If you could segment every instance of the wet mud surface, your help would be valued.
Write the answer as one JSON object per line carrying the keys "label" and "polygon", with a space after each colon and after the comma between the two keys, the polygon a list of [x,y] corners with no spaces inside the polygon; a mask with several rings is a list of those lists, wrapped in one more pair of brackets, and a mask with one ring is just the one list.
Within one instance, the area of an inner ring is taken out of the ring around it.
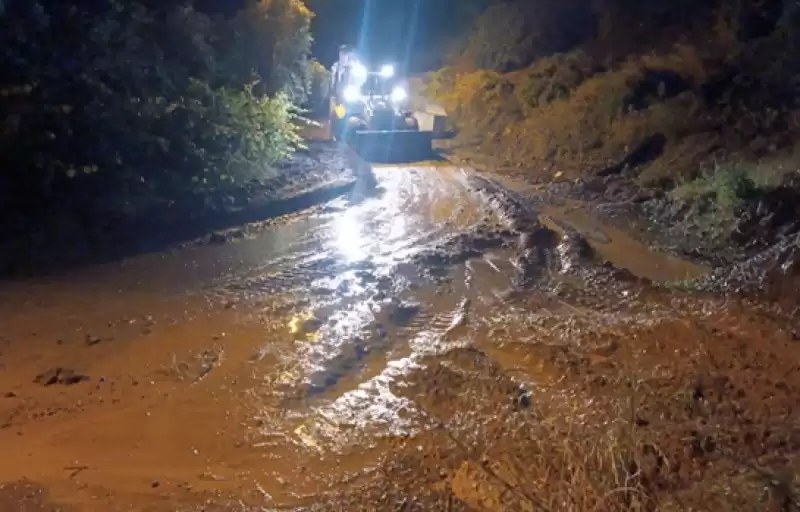
{"label": "wet mud surface", "polygon": [[243,233],[206,238],[171,251],[0,287],[0,447],[0,510],[63,511],[450,510],[780,510],[791,499],[799,436],[796,413],[800,389],[798,326],[792,308],[726,296],[710,285],[675,287],[674,282],[720,283],[723,278],[677,258],[650,254],[642,244],[563,203],[537,201],[469,171],[435,162],[374,168],[377,185],[323,205],[262,224],[232,228]]}

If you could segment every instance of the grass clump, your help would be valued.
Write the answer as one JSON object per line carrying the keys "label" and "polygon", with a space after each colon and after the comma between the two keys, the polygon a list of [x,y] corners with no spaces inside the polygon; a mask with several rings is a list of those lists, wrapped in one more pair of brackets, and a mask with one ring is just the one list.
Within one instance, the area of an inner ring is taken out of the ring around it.
{"label": "grass clump", "polygon": [[764,191],[764,187],[755,180],[751,166],[741,165],[718,165],[711,170],[703,173],[695,179],[687,182],[675,189],[672,194],[676,199],[687,201],[709,200],[719,212],[729,215],[734,215],[748,200],[756,197]]}

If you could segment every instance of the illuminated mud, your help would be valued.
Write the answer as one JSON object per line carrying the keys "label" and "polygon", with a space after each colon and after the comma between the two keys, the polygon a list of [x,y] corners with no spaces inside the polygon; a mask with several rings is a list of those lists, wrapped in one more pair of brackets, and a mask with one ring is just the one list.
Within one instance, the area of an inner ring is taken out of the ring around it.
{"label": "illuminated mud", "polygon": [[[25,503],[25,510],[256,510],[313,506],[322,510],[527,510],[543,501],[536,483],[554,477],[541,444],[527,431],[562,427],[563,420],[588,437],[615,423],[612,384],[634,354],[640,354],[655,388],[669,394],[673,376],[683,386],[702,352],[692,337],[715,343],[706,326],[727,324],[735,335],[762,339],[768,353],[788,356],[793,348],[772,339],[786,334],[789,321],[777,311],[768,319],[748,305],[734,318],[726,301],[676,294],[639,277],[674,279],[671,273],[692,271],[683,261],[641,276],[613,264],[615,257],[599,248],[619,235],[587,236],[578,215],[567,230],[554,209],[545,215],[495,184],[460,169],[433,164],[410,167],[378,167],[376,195],[337,202],[275,222],[255,235],[217,245],[201,244],[47,280],[6,285],[0,292],[4,323],[0,338],[0,442],[2,446],[0,504]],[[658,431],[674,450],[679,444],[676,431]],[[633,243],[620,252],[630,260]],[[789,380],[784,395],[796,392]],[[563,481],[546,483],[559,490]],[[564,445],[550,437],[549,446]]]}

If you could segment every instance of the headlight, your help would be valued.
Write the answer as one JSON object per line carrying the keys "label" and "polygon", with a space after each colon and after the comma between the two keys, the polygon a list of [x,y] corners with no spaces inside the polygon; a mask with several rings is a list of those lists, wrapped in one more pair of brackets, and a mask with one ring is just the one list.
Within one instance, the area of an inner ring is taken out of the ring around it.
{"label": "headlight", "polygon": [[391,93],[390,98],[392,102],[398,103],[402,102],[406,100],[408,96],[407,91],[402,87],[397,86],[393,89]]}
{"label": "headlight", "polygon": [[343,97],[346,102],[351,103],[357,101],[360,97],[360,92],[358,86],[351,86],[346,87],[343,91]]}
{"label": "headlight", "polygon": [[352,66],[351,73],[351,80],[355,82],[360,84],[364,82],[367,78],[368,72],[365,66],[359,62],[355,62]]}
{"label": "headlight", "polygon": [[394,76],[395,71],[393,66],[389,64],[387,64],[382,67],[380,71],[380,75],[385,78],[390,78]]}

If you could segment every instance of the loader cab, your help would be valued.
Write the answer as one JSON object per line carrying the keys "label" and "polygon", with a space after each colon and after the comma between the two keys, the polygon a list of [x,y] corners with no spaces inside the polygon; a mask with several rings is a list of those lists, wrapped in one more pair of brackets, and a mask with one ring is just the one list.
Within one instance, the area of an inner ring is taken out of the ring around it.
{"label": "loader cab", "polygon": [[358,56],[353,48],[345,45],[340,48],[339,58],[331,70],[331,83],[332,99],[339,105],[345,105],[359,108],[357,104],[378,98],[396,103],[401,102],[407,97],[406,89],[397,78],[394,65],[390,64],[384,64],[374,69],[370,69]]}
{"label": "loader cab", "polygon": [[398,107],[405,106],[407,98],[407,87],[403,80],[394,74],[393,66],[389,65],[385,65],[381,70],[369,72],[367,78],[361,87],[361,94],[366,98],[370,100],[377,99],[388,101]]}
{"label": "loader cab", "polygon": [[365,97],[371,98],[376,97],[386,97],[391,93],[392,85],[392,80],[382,76],[377,73],[370,73],[365,82],[361,86],[361,94]]}

